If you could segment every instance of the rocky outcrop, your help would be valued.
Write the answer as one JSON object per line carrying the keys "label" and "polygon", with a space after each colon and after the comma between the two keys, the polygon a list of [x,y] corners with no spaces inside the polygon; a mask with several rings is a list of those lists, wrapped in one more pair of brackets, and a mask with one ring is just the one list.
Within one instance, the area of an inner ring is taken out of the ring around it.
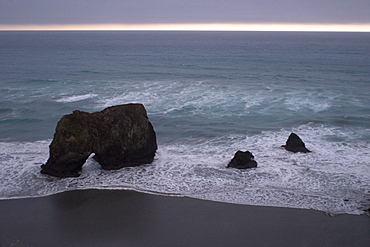
{"label": "rocky outcrop", "polygon": [[230,167],[240,169],[244,169],[257,167],[257,163],[254,159],[254,157],[252,153],[248,151],[242,152],[244,151],[237,151],[232,159],[227,166],[228,167]]}
{"label": "rocky outcrop", "polygon": [[306,153],[311,152],[305,146],[305,144],[297,134],[293,133],[291,133],[286,142],[286,145],[281,146],[283,147],[287,150],[295,153],[298,152]]}
{"label": "rocky outcrop", "polygon": [[50,146],[50,156],[46,163],[42,167],[42,173],[58,177],[75,177],[79,176],[83,165],[88,157],[93,153],[95,154],[95,160],[105,169],[110,170],[130,166],[135,166],[152,162],[157,149],[156,136],[152,125],[148,119],[146,111],[142,104],[128,104],[126,105],[120,105],[107,108],[100,112],[90,113],[79,111],[75,111],[71,114],[63,116],[57,125],[53,140]]}

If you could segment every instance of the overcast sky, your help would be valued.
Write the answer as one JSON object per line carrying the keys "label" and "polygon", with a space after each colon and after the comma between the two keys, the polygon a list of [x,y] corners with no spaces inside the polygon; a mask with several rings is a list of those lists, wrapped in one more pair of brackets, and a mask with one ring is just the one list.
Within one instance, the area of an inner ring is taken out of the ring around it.
{"label": "overcast sky", "polygon": [[162,23],[343,23],[370,23],[370,0],[0,0],[0,24],[98,24],[114,23],[135,24]]}

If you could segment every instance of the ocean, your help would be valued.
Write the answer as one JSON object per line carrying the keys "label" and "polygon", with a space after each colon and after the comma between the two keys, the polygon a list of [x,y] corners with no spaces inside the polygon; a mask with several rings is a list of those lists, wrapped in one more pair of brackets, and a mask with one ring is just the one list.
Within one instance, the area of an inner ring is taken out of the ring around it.
{"label": "ocean", "polygon": [[[362,214],[370,205],[370,33],[252,32],[196,32],[62,31],[0,32],[0,199],[39,197],[76,189],[118,189],[173,196],[182,196],[238,204],[313,209],[333,214]],[[87,161],[79,178],[55,178],[40,174],[40,167],[48,158],[49,146],[57,123],[62,116],[76,110],[95,112],[110,106],[128,103],[143,103],[157,135],[158,150],[153,164],[110,171],[103,170],[91,157]],[[237,150],[252,152],[259,166],[255,169],[241,170],[225,168]],[[312,152],[307,154],[289,152],[282,148],[291,132],[298,134]]]}

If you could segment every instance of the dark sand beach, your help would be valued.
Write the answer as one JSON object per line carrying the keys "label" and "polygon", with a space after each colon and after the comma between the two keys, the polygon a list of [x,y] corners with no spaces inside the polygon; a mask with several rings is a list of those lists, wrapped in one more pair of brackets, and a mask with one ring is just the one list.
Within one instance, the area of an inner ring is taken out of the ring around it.
{"label": "dark sand beach", "polygon": [[140,193],[132,191],[98,190],[68,191],[60,194],[39,198],[4,200],[0,201],[0,246],[33,246],[37,247],[50,246],[187,246],[344,246],[369,246],[370,240],[370,218],[366,215],[339,215],[331,217],[322,212],[311,210],[237,205],[186,198],[161,196]]}

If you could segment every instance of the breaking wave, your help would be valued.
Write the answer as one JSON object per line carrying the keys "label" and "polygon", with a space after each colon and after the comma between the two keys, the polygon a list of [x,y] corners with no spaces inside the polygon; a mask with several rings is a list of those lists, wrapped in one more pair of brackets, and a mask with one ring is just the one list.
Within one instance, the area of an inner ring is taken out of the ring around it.
{"label": "breaking wave", "polygon": [[[40,165],[47,160],[49,140],[33,142],[0,142],[0,162],[2,166],[0,173],[0,191],[1,199],[44,196],[75,189],[130,189],[149,193],[188,197],[239,204],[273,206],[314,209],[336,214],[342,213],[361,214],[365,208],[369,208],[370,194],[369,188],[370,160],[370,144],[366,142],[352,142],[348,139],[352,133],[344,133],[337,129],[314,125],[305,125],[292,130],[298,133],[312,152],[308,154],[290,153],[281,148],[290,132],[286,130],[262,132],[256,135],[230,135],[209,139],[189,139],[169,144],[160,144],[155,160],[152,164],[125,168],[115,171],[104,171],[91,157],[87,161],[79,178],[71,178],[59,179],[40,174]],[[254,169],[242,170],[226,168],[227,164],[237,150],[250,150],[254,155],[259,167]],[[343,141],[329,141],[332,136],[339,136]]]}
{"label": "breaking wave", "polygon": [[90,93],[88,94],[80,95],[66,96],[55,100],[56,102],[67,103],[80,101],[96,97],[99,95]]}

